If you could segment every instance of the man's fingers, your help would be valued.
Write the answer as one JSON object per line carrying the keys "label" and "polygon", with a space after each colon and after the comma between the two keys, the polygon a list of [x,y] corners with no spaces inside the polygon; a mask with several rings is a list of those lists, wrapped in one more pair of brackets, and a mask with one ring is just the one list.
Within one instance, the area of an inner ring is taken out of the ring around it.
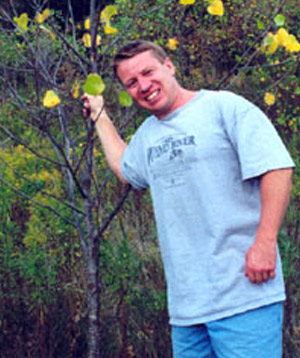
{"label": "man's fingers", "polygon": [[275,277],[275,270],[271,270],[269,275],[270,279],[274,279]]}
{"label": "man's fingers", "polygon": [[86,118],[90,117],[90,110],[87,108],[83,108],[83,116]]}
{"label": "man's fingers", "polygon": [[247,268],[245,272],[245,274],[252,283],[256,283],[259,284],[265,282],[266,282],[270,279],[274,279],[275,277],[275,271],[273,270],[269,270],[260,272],[252,270],[248,268]]}
{"label": "man's fingers", "polygon": [[86,94],[85,94],[81,96],[81,100],[83,101],[83,106],[82,113],[83,111],[83,116],[86,118],[90,117],[91,112],[91,108],[89,96]]}
{"label": "man's fingers", "polygon": [[261,273],[261,282],[265,282],[269,280],[268,279],[270,278],[269,272],[267,271],[265,271]]}
{"label": "man's fingers", "polygon": [[83,107],[82,111],[85,118],[89,117],[90,115],[90,105],[88,99],[83,99],[84,103],[83,101]]}

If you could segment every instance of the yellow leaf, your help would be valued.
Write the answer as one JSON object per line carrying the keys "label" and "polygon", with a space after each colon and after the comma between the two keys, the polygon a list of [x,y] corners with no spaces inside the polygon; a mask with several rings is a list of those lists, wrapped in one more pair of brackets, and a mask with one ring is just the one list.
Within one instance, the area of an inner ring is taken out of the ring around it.
{"label": "yellow leaf", "polygon": [[42,14],[40,13],[38,13],[36,17],[37,24],[38,22],[39,24],[43,23],[44,20]]}
{"label": "yellow leaf", "polygon": [[107,34],[114,34],[118,32],[118,29],[117,28],[113,28],[111,27],[109,22],[107,22],[104,28],[104,32]]}
{"label": "yellow leaf", "polygon": [[51,12],[49,8],[46,8],[43,12],[43,14],[45,19],[49,17],[51,14]]}
{"label": "yellow leaf", "polygon": [[76,81],[72,91],[72,95],[74,99],[77,99],[79,97],[80,91],[80,85],[78,81]]}
{"label": "yellow leaf", "polygon": [[88,17],[84,22],[84,29],[89,30],[90,28],[90,20]]}
{"label": "yellow leaf", "polygon": [[300,44],[294,35],[289,35],[286,41],[285,46],[286,50],[292,53],[300,51]]}
{"label": "yellow leaf", "polygon": [[97,33],[96,40],[96,44],[98,47],[101,43],[101,36],[98,34]]}
{"label": "yellow leaf", "polygon": [[108,34],[114,34],[118,32],[118,29],[111,27],[110,22],[111,17],[117,14],[117,8],[113,5],[107,5],[101,13],[101,21],[105,23],[104,30],[105,33]]}
{"label": "yellow leaf", "polygon": [[178,47],[179,41],[175,38],[169,38],[167,46],[170,50],[176,50]]}
{"label": "yellow leaf", "polygon": [[41,24],[40,29],[50,36],[53,41],[57,38],[56,37],[54,33],[53,32],[42,25]]}
{"label": "yellow leaf", "polygon": [[182,5],[190,5],[194,4],[196,0],[180,0],[179,4],[180,3]]}
{"label": "yellow leaf", "polygon": [[89,33],[85,33],[82,38],[83,43],[85,47],[91,47],[91,35]]}
{"label": "yellow leaf", "polygon": [[103,10],[101,13],[101,20],[104,22],[109,22],[112,16],[117,14],[117,10],[116,6],[112,5],[107,5]]}
{"label": "yellow leaf", "polygon": [[287,42],[289,35],[288,33],[284,28],[280,28],[275,36],[276,36],[278,42],[278,46],[279,45],[285,46],[286,41]]}
{"label": "yellow leaf", "polygon": [[270,32],[266,37],[264,40],[263,49],[266,53],[271,54],[275,53],[279,45],[278,41],[278,37],[274,35],[274,34]]}
{"label": "yellow leaf", "polygon": [[221,16],[225,15],[224,14],[224,9],[223,2],[220,0],[213,0],[207,8],[208,13],[212,15]]}
{"label": "yellow leaf", "polygon": [[27,31],[28,29],[28,24],[29,20],[28,15],[27,13],[23,13],[18,17],[14,17],[13,19],[14,21],[17,25],[21,33]]}
{"label": "yellow leaf", "polygon": [[51,14],[50,9],[48,8],[46,8],[42,13],[38,13],[36,17],[36,21],[40,24],[42,24]]}
{"label": "yellow leaf", "polygon": [[45,95],[43,99],[43,105],[47,108],[51,108],[57,106],[61,101],[57,94],[52,90],[48,90]]}
{"label": "yellow leaf", "polygon": [[[91,41],[91,35],[89,33],[85,33],[82,38],[82,40],[84,44],[84,46],[90,48],[92,44]],[[97,34],[96,39],[96,44],[98,47],[101,43],[101,38],[99,34]]]}
{"label": "yellow leaf", "polygon": [[275,97],[274,94],[270,93],[271,92],[266,92],[264,98],[265,103],[270,106],[274,105],[275,101]]}

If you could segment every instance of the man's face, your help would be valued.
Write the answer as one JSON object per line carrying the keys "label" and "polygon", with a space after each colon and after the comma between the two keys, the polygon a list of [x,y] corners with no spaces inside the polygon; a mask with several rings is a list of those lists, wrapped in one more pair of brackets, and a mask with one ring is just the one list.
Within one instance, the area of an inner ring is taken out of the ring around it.
{"label": "man's face", "polygon": [[121,61],[117,69],[117,73],[119,78],[137,105],[148,110],[159,118],[161,118],[170,113],[176,108],[176,101],[178,94],[179,86],[174,76],[175,74],[175,69],[173,63],[168,58],[162,63],[149,51],[145,51],[129,59]]}

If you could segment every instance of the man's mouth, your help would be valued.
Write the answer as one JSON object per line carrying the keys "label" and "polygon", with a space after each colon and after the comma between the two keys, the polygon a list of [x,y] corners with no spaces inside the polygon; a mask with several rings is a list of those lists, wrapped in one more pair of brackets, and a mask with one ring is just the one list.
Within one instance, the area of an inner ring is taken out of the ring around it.
{"label": "man's mouth", "polygon": [[161,90],[156,90],[156,91],[152,93],[144,99],[148,102],[149,102],[153,100],[153,99],[157,97],[160,91]]}

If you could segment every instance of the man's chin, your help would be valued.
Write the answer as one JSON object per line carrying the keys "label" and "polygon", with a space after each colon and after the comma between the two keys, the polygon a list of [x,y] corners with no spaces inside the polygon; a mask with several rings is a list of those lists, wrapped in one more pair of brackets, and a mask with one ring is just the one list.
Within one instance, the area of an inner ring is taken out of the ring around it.
{"label": "man's chin", "polygon": [[162,106],[159,106],[158,101],[155,103],[151,103],[135,101],[134,102],[138,108],[139,106],[139,108],[147,111],[159,118],[161,118],[168,114],[169,112],[169,108],[166,108]]}

